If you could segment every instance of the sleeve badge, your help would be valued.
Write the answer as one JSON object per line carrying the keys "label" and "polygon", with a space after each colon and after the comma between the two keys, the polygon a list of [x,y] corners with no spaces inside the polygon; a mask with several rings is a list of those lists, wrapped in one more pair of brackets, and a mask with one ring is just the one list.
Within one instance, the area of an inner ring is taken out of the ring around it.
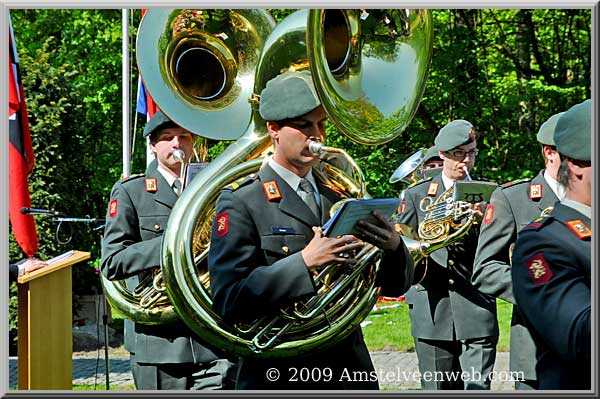
{"label": "sleeve badge", "polygon": [[217,236],[222,237],[228,234],[228,213],[222,213],[216,216],[216,220]]}
{"label": "sleeve badge", "polygon": [[399,213],[403,214],[405,213],[406,207],[406,201],[404,198],[401,203],[401,212]]}
{"label": "sleeve badge", "polygon": [[591,237],[592,233],[591,229],[581,220],[574,220],[566,222],[566,225],[581,239]]}
{"label": "sleeve badge", "polygon": [[157,179],[155,178],[147,178],[145,181],[146,188],[147,192],[155,192],[158,190],[157,185]]}
{"label": "sleeve badge", "polygon": [[494,211],[494,205],[488,205],[486,209],[485,215],[484,218],[484,224],[490,224],[493,219]]}
{"label": "sleeve badge", "polygon": [[529,259],[526,263],[531,278],[536,285],[542,285],[548,281],[552,278],[553,274],[548,265],[542,253],[538,253]]}
{"label": "sleeve badge", "polygon": [[277,184],[275,180],[271,181],[263,183],[263,187],[267,200],[271,201],[282,198],[281,194],[278,188]]}
{"label": "sleeve badge", "polygon": [[118,210],[117,203],[118,205],[117,199],[114,199],[110,201],[109,208],[109,215],[112,219],[113,218],[117,215],[117,208]]}

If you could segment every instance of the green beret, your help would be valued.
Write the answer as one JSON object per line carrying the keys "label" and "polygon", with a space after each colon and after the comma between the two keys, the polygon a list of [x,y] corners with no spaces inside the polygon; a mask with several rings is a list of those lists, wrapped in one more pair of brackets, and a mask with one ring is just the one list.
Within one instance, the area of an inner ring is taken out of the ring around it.
{"label": "green beret", "polygon": [[537,134],[537,140],[540,144],[544,145],[555,146],[554,137],[553,138],[555,127],[557,122],[560,117],[564,112],[560,112],[560,113],[553,115],[541,125],[539,130]]}
{"label": "green beret", "polygon": [[441,159],[439,155],[439,151],[436,146],[431,146],[426,152],[425,156],[422,162],[424,164],[431,160],[431,159],[436,158]]}
{"label": "green beret", "polygon": [[291,118],[295,118],[310,112],[321,105],[309,71],[305,70],[302,71],[289,71],[279,75],[267,82],[266,87],[261,91],[260,100],[259,111],[262,118],[267,121],[279,121]]}
{"label": "green beret", "polygon": [[460,120],[454,120],[445,125],[439,132],[434,142],[435,147],[440,151],[448,151],[475,140],[475,136],[473,130],[473,126],[469,121],[458,119]]}
{"label": "green beret", "polygon": [[591,161],[591,135],[592,131],[591,126],[591,100],[589,99],[583,102],[573,106],[568,110],[558,119],[554,133],[554,139],[558,152],[563,155],[572,159],[583,161]]}
{"label": "green beret", "polygon": [[163,112],[159,110],[154,115],[147,123],[144,129],[143,133],[143,137],[145,138],[152,134],[155,131],[163,129],[168,128],[178,127],[178,125],[166,117]]}

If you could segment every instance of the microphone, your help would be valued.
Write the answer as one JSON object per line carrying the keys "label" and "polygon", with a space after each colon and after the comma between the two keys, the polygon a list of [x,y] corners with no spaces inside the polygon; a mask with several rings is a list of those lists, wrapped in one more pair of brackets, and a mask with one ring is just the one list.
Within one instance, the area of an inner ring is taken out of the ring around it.
{"label": "microphone", "polygon": [[56,211],[49,210],[43,209],[30,208],[26,207],[22,207],[21,209],[21,213],[25,215],[34,215],[36,214],[43,215],[60,216],[61,214],[60,212]]}

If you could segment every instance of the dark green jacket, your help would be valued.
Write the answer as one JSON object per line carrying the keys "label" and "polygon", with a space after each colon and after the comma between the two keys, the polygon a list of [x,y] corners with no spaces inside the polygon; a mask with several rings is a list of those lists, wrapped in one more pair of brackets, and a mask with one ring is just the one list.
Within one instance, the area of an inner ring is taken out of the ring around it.
{"label": "dark green jacket", "polygon": [[[127,279],[128,288],[132,289],[137,286],[140,276],[160,266],[161,256],[161,242],[163,233],[168,221],[170,213],[178,197],[153,163],[149,166],[145,175],[139,175],[121,180],[114,185],[111,194],[106,220],[105,232],[102,244],[102,273],[110,280]],[[181,322],[164,325],[145,325],[126,321],[125,342],[126,349],[135,354],[137,362],[154,363],[201,363],[223,358],[215,351],[205,347],[186,325]],[[146,179],[156,179],[157,192],[146,191]]]}
{"label": "dark green jacket", "polygon": [[[495,297],[501,298],[511,303],[515,303],[512,286],[510,253],[520,231],[532,220],[540,215],[544,209],[553,206],[558,199],[544,178],[543,170],[532,180],[524,180],[499,187],[492,195],[481,229],[475,260],[472,279],[473,285],[482,292]],[[524,373],[524,378],[528,380],[536,380],[536,350],[534,341],[523,321],[517,306],[513,306],[510,336],[510,370]],[[536,187],[541,187],[541,199],[536,194]]]}
{"label": "dark green jacket", "polygon": [[537,343],[537,370],[540,389],[591,389],[591,251],[592,227],[590,219],[574,209],[557,202],[549,217],[536,219],[519,233],[514,250],[512,273],[514,297]]}
{"label": "dark green jacket", "polygon": [[[478,227],[473,225],[467,235],[456,244],[433,252],[428,260],[427,274],[422,282],[412,287],[406,295],[406,302],[409,306],[413,336],[418,338],[440,340],[458,340],[494,336],[498,336],[498,328],[495,299],[478,291],[471,283],[473,260],[477,243]],[[445,192],[441,174],[429,180],[422,181],[406,190],[398,221],[418,232],[418,226],[426,216],[419,206],[423,198],[430,197],[433,201]],[[434,195],[427,192],[437,184],[437,189]]]}
{"label": "dark green jacket", "polygon": [[[321,225],[327,220],[330,206],[341,198],[318,181],[323,218],[319,220],[291,187],[266,164],[256,176],[240,184],[240,188],[223,190],[217,203],[216,216],[223,221],[219,232],[214,223],[209,258],[209,267],[214,310],[228,321],[253,319],[275,312],[282,307],[315,295],[315,286],[300,252],[307,245],[314,235],[310,227]],[[331,349],[304,357],[297,357],[281,360],[260,361],[253,359],[242,359],[236,389],[377,389],[377,381],[350,383],[339,381],[340,373],[345,367],[352,371],[373,372],[373,366],[360,329],[356,328],[343,341]],[[406,247],[402,247],[396,253],[384,256],[381,269],[386,275],[381,279],[394,289],[392,293],[400,295],[407,289],[412,279],[412,263]],[[289,380],[292,367],[298,370],[304,367],[308,370],[330,368],[336,376],[328,382],[308,381],[295,383]],[[275,181],[282,197],[268,201],[263,183]],[[281,377],[276,384],[265,380],[266,370],[275,367],[280,371]]]}

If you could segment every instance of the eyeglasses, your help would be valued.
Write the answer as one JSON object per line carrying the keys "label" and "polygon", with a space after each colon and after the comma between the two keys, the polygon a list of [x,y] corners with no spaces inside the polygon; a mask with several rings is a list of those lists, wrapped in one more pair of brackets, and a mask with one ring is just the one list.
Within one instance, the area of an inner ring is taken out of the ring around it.
{"label": "eyeglasses", "polygon": [[450,156],[460,159],[464,159],[467,155],[471,158],[475,157],[478,155],[479,151],[480,150],[476,149],[470,151],[460,150],[461,149],[457,149],[450,151],[446,151],[447,154],[452,155]]}

